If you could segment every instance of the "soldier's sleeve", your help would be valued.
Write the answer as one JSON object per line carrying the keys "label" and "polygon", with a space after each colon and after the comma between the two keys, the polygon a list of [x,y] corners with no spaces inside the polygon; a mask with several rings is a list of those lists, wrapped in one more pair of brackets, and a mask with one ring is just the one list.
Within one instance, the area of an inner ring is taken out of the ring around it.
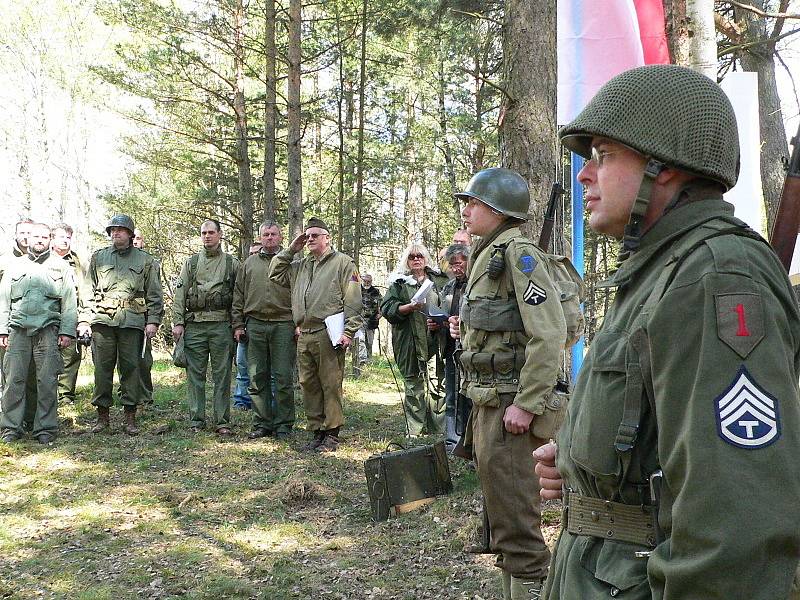
{"label": "soldier's sleeve", "polygon": [[[716,237],[719,251],[698,250],[686,261],[674,283],[653,312],[647,326],[658,429],[659,457],[664,474],[662,504],[672,509],[660,511],[659,521],[671,539],[657,546],[647,563],[654,598],[665,600],[718,599],[774,600],[787,597],[800,552],[800,393],[798,389],[800,321],[793,293],[775,258],[761,242],[751,241],[726,248],[732,241]],[[717,260],[716,271],[697,276]]]}
{"label": "soldier's sleeve", "polygon": [[239,268],[236,276],[236,280],[233,293],[233,298],[231,310],[231,319],[233,329],[245,328],[245,322],[243,313],[246,294],[245,274],[246,268],[244,260]]}
{"label": "soldier's sleeve", "polygon": [[177,281],[173,301],[173,325],[185,325],[185,314],[187,287],[189,258],[184,261]]}
{"label": "soldier's sleeve", "polygon": [[275,282],[279,285],[287,288],[291,287],[293,281],[297,270],[296,265],[293,261],[295,254],[291,250],[287,248],[278,253],[273,259],[270,264],[269,279]]}
{"label": "soldier's sleeve", "polygon": [[92,295],[92,288],[86,267],[84,262],[78,258],[76,264],[73,274],[77,291],[77,298],[79,309],[84,298],[87,298]]}
{"label": "soldier's sleeve", "polygon": [[145,295],[147,310],[147,324],[151,324],[160,325],[163,316],[164,308],[163,292],[160,277],[160,264],[157,260],[153,259],[152,260],[145,283]]}
{"label": "soldier's sleeve", "polygon": [[405,303],[399,296],[397,292],[398,286],[390,282],[386,293],[380,303],[380,309],[381,313],[391,325],[396,325],[408,319],[410,315],[404,315],[399,312],[399,306]]}
{"label": "soldier's sleeve", "polygon": [[8,335],[9,331],[9,322],[11,306],[11,294],[10,277],[2,277],[0,280],[0,335]]}
{"label": "soldier's sleeve", "polygon": [[512,278],[518,306],[528,341],[525,348],[525,363],[521,370],[519,389],[514,400],[515,405],[533,414],[542,414],[545,409],[545,401],[552,393],[559,373],[561,357],[566,337],[566,326],[558,294],[540,254],[532,244],[511,243],[506,251],[506,266]]}
{"label": "soldier's sleeve", "polygon": [[73,269],[68,268],[63,270],[64,275],[60,306],[60,317],[59,335],[63,335],[76,338],[77,316],[77,305],[76,284],[74,278]]}
{"label": "soldier's sleeve", "polygon": [[86,293],[81,295],[80,300],[78,321],[84,323],[92,323],[94,319],[94,291],[98,282],[96,264],[96,251],[91,257],[85,281],[85,287]]}
{"label": "soldier's sleeve", "polygon": [[344,263],[340,269],[340,278],[343,294],[343,307],[345,318],[345,334],[352,339],[361,327],[363,323],[362,308],[362,299],[360,279],[354,261],[350,260]]}

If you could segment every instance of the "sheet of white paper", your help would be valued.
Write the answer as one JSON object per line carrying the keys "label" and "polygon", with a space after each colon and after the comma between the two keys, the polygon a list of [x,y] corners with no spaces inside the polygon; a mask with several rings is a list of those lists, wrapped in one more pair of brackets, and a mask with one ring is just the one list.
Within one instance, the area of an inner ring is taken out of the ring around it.
{"label": "sheet of white paper", "polygon": [[332,345],[336,346],[344,332],[345,321],[344,316],[344,312],[339,312],[328,317],[324,320],[328,335],[331,341]]}
{"label": "sheet of white paper", "polygon": [[417,291],[411,299],[411,303],[425,303],[427,295],[429,291],[433,285],[433,283],[430,279],[426,279],[421,285],[420,289]]}

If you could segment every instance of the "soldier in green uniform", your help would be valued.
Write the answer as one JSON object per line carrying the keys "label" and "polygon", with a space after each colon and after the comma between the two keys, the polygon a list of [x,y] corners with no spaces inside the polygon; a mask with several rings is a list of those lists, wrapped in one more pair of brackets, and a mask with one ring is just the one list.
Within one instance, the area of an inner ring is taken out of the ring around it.
{"label": "soldier in green uniform", "polygon": [[92,431],[97,434],[110,428],[109,410],[113,403],[113,371],[118,368],[120,383],[120,401],[124,407],[125,421],[123,431],[130,435],[137,435],[139,430],[136,424],[136,410],[142,399],[139,363],[146,338],[151,339],[156,335],[163,313],[163,296],[158,272],[150,255],[132,246],[134,227],[133,219],[126,215],[115,215],[106,229],[113,244],[95,252],[90,260],[88,278],[93,290],[82,303],[79,318],[78,335],[91,334],[95,385],[92,403],[97,407],[98,419]]}
{"label": "soldier in green uniform", "polygon": [[541,250],[521,234],[519,227],[528,217],[530,197],[527,182],[516,172],[500,168],[489,168],[474,175],[463,192],[455,195],[466,203],[461,213],[468,232],[481,238],[473,247],[468,264],[468,281],[463,294],[460,317],[450,317],[451,334],[461,339],[463,351],[459,354],[462,393],[474,403],[463,443],[472,445],[490,529],[490,549],[498,554],[496,565],[502,570],[504,599],[538,598],[547,571],[550,555],[540,530],[539,485],[533,469],[532,451],[549,439],[561,402],[554,391],[560,370],[561,356],[567,334],[560,300]]}
{"label": "soldier in green uniform", "polygon": [[[395,273],[389,276],[387,291],[381,303],[381,313],[392,326],[392,342],[394,358],[404,381],[404,395],[403,406],[408,437],[443,434],[445,412],[444,367],[439,326],[433,321],[427,319],[424,312],[441,304],[440,291],[449,279],[436,268],[427,249],[422,244],[410,244],[401,256]],[[424,298],[412,300],[427,280],[433,284]]]}
{"label": "soldier in green uniform", "polygon": [[576,119],[559,132],[564,145],[588,160],[578,176],[586,191],[589,224],[595,231],[623,240],[618,270],[602,285],[616,289],[615,298],[583,364],[556,447],[550,444],[536,451],[544,497],[563,497],[567,506],[544,597],[554,600],[617,598],[644,600],[786,600],[800,556],[800,409],[800,316],[790,282],[769,245],[733,215],[733,207],[722,199],[722,193],[735,185],[740,167],[736,118],[728,99],[715,82],[685,67],[661,65],[632,69],[609,81]]}
{"label": "soldier in green uniform", "polygon": [[232,363],[234,346],[231,322],[231,312],[236,276],[241,262],[221,249],[222,230],[219,221],[210,219],[203,222],[200,229],[203,250],[187,259],[184,263],[177,283],[173,304],[173,336],[176,342],[183,336],[187,365],[187,388],[190,422],[190,428],[194,431],[200,431],[206,424],[205,404],[206,400],[205,387],[208,365],[210,356],[213,384],[213,423],[217,434],[221,436],[232,435],[230,424],[230,396]]}
{"label": "soldier in green uniform", "polygon": [[[282,235],[279,227],[275,222],[267,221],[260,225],[261,248],[243,263],[237,276],[233,303],[232,318],[235,338],[239,343],[246,335],[248,370],[250,381],[249,391],[253,406],[253,428],[248,437],[253,439],[274,435],[281,440],[288,437],[294,425],[295,417],[293,374],[296,352],[291,307],[291,291],[269,279],[269,268],[275,257],[281,250]],[[271,381],[274,377],[276,393],[273,399]]]}
{"label": "soldier in green uniform", "polygon": [[49,252],[50,228],[43,224],[32,224],[28,241],[28,256],[9,264],[0,284],[0,346],[7,349],[4,359],[4,371],[8,380],[2,398],[2,418],[0,424],[3,442],[13,442],[23,435],[23,415],[25,411],[26,385],[30,368],[34,371],[37,388],[37,405],[32,421],[34,437],[42,444],[53,442],[57,432],[57,377],[64,367],[58,350],[72,343],[75,335],[77,314],[75,287],[70,266]]}
{"label": "soldier in green uniform", "polygon": [[[324,452],[335,451],[340,443],[339,432],[344,422],[342,406],[345,353],[362,323],[361,311],[362,305],[359,277],[352,258],[331,248],[329,227],[320,219],[312,216],[307,223],[304,232],[295,238],[287,249],[282,251],[273,259],[269,277],[283,287],[292,287],[292,312],[299,336],[297,346],[299,376],[309,430],[313,432],[313,438],[306,449]],[[344,325],[342,334],[333,342],[329,336],[325,320],[329,317]],[[295,256],[306,245],[311,255],[294,261]]]}
{"label": "soldier in green uniform", "polygon": [[[52,227],[50,246],[51,255],[62,258],[71,267],[76,289],[78,304],[86,292],[84,288],[86,280],[85,264],[71,247],[74,230],[71,226],[65,223],[60,223]],[[75,403],[75,392],[78,373],[81,361],[81,349],[74,339],[69,344],[61,349],[61,354],[64,365],[63,371],[58,378],[59,403],[68,402]]]}
{"label": "soldier in green uniform", "polygon": [[[154,389],[152,379],[152,368],[153,364],[152,343],[148,338],[146,345],[144,356],[140,356],[139,370],[142,388],[142,402],[146,404],[152,404]],[[141,230],[137,228],[134,231],[133,246],[141,250],[145,250],[145,242]],[[160,275],[161,270],[161,266],[158,260],[154,259],[153,269]]]}

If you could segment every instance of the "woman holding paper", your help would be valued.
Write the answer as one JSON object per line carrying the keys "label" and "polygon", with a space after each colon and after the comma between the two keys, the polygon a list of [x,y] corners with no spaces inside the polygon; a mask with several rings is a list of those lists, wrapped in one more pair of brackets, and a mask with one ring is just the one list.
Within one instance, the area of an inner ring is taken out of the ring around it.
{"label": "woman holding paper", "polygon": [[439,271],[426,248],[420,244],[411,244],[405,250],[394,273],[389,276],[388,289],[381,303],[381,313],[392,326],[392,341],[395,360],[404,379],[404,409],[408,436],[440,434],[444,429],[444,414],[445,408],[443,378],[444,366],[438,332],[441,326],[429,317],[432,310],[439,313],[439,291],[449,278]]}

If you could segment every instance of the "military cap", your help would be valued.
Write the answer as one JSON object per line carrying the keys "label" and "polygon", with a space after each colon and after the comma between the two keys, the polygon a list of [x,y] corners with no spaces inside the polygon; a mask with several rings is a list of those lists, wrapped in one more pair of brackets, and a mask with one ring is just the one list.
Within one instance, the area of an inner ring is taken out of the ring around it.
{"label": "military cap", "polygon": [[323,229],[330,234],[330,230],[327,224],[321,219],[317,217],[310,217],[307,222],[305,226],[304,230],[307,230],[311,228],[318,228]]}

